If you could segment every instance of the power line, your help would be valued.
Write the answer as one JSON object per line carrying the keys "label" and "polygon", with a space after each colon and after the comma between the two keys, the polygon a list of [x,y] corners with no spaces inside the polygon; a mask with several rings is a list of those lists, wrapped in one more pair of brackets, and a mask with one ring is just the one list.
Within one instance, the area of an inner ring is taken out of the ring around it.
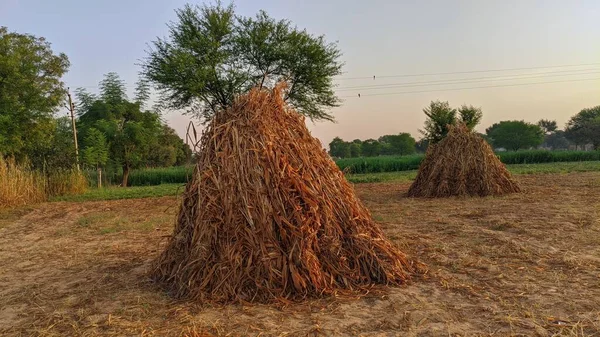
{"label": "power line", "polygon": [[357,80],[362,79],[385,78],[412,77],[427,76],[448,75],[461,74],[476,73],[493,72],[510,71],[523,70],[546,69],[555,68],[574,67],[583,66],[600,65],[600,63],[588,63],[584,64],[557,65],[549,66],[528,67],[514,68],[508,68],[494,69],[480,70],[449,72],[431,73],[409,74],[390,75],[376,76],[349,77],[339,77],[335,80]]}
{"label": "power line", "polygon": [[591,72],[567,73],[562,72],[539,74],[528,74],[516,75],[512,77],[503,76],[472,78],[452,79],[446,80],[428,81],[414,82],[396,83],[379,85],[367,86],[345,87],[337,89],[336,91],[359,91],[377,90],[393,88],[406,87],[433,86],[440,85],[450,85],[463,84],[477,82],[519,80],[539,78],[585,75],[596,74],[600,73],[600,72],[600,68],[592,70],[599,70],[599,71]]}
{"label": "power line", "polygon": [[[426,90],[414,91],[396,92],[384,93],[380,93],[361,95],[361,97],[379,96],[418,93],[434,92],[449,91],[468,90],[473,89],[494,88],[501,87],[508,87],[528,85],[533,85],[555,83],[574,82],[585,81],[600,80],[600,78],[592,78],[588,79],[565,80],[555,81],[540,82],[528,83],[513,84],[501,85],[484,86],[470,87],[458,88],[440,89]],[[343,96],[340,98],[358,98],[355,96]]]}

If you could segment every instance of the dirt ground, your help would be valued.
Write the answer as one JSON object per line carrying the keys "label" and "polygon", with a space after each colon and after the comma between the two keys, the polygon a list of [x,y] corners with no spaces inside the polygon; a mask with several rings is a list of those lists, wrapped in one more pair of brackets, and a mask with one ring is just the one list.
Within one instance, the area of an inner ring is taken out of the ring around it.
{"label": "dirt ground", "polygon": [[342,298],[317,299],[300,304],[281,305],[215,306],[173,301],[154,287],[145,276],[149,261],[157,255],[166,236],[170,235],[176,211],[177,199],[173,197],[118,201],[74,203],[46,203],[32,207],[0,212],[0,336],[308,336],[554,336],[600,336],[600,173],[578,173],[574,174],[517,176],[525,192],[505,197],[476,199],[419,200],[403,197],[409,184],[385,183],[356,185],[356,190],[390,238],[412,257],[428,264],[428,275],[415,277],[408,285],[358,299]]}

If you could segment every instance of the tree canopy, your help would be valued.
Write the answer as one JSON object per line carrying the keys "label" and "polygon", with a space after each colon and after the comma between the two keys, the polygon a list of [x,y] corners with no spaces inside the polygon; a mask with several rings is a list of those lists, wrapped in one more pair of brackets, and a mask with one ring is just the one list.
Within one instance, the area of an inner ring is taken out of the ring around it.
{"label": "tree canopy", "polygon": [[[156,112],[141,110],[141,102],[131,102],[127,100],[124,84],[116,73],[108,73],[100,84],[100,96],[97,97],[82,90],[78,90],[78,96],[82,108],[79,119],[83,150],[85,154],[88,147],[95,147],[97,143],[88,144],[90,134],[96,130],[103,134],[108,144],[109,158],[117,165],[122,166],[123,176],[122,186],[127,186],[128,176],[131,168],[137,167],[147,162],[151,149],[156,145],[161,126],[159,116]],[[136,91],[136,96],[140,95]]]}
{"label": "tree canopy", "polygon": [[447,126],[462,122],[471,130],[473,130],[475,126],[479,124],[483,116],[482,109],[471,105],[462,105],[458,110],[451,107],[447,101],[441,102],[443,101],[431,101],[429,105],[423,111],[427,117],[423,129],[419,131],[429,143],[427,144],[434,144],[442,140],[447,134],[449,130]]}
{"label": "tree canopy", "polygon": [[43,148],[49,148],[57,126],[53,118],[55,112],[64,101],[66,90],[61,78],[68,71],[69,63],[67,56],[62,53],[57,54],[53,52],[50,44],[43,38],[27,34],[22,34],[10,32],[4,27],[0,27],[0,153],[22,159],[29,157],[35,152]]}
{"label": "tree canopy", "polygon": [[600,106],[595,106],[597,107],[587,108],[582,110],[577,114],[571,118],[567,124],[565,131],[565,136],[574,143],[580,145],[593,144],[595,149],[600,149]]}
{"label": "tree canopy", "polygon": [[543,143],[544,133],[540,127],[540,126],[522,121],[503,121],[494,124],[486,129],[486,133],[493,146],[497,148],[504,148],[510,150],[514,150],[525,149],[538,146]]}
{"label": "tree canopy", "polygon": [[342,64],[339,60],[341,54],[336,44],[326,42],[324,36],[314,36],[295,27],[287,20],[275,20],[262,11],[254,17],[244,17],[236,14],[232,5],[226,7],[218,3],[213,6],[196,6],[188,5],[176,11],[178,19],[169,25],[169,38],[155,40],[143,65],[144,73],[162,92],[170,108],[185,109],[207,122],[216,111],[230,106],[236,96],[255,86],[272,86],[279,81],[289,82],[285,98],[298,112],[316,120],[333,120],[327,109],[338,106],[340,102],[333,90],[333,77],[341,73]]}

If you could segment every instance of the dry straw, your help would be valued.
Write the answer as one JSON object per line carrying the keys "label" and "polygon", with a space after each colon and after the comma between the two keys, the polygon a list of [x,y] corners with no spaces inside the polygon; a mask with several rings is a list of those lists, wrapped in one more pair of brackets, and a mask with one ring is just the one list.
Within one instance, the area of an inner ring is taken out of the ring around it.
{"label": "dry straw", "polygon": [[45,180],[43,175],[35,171],[28,169],[26,165],[18,165],[13,158],[4,159],[0,153],[0,208],[12,207],[22,205],[44,201],[46,199],[45,188]]}
{"label": "dry straw", "polygon": [[203,135],[197,165],[192,179],[186,187],[174,232],[166,248],[153,264],[150,276],[174,297],[219,302],[292,300],[350,291],[365,291],[375,284],[400,284],[406,281],[413,270],[413,263],[386,238],[341,172],[306,127],[303,117],[284,105],[281,86],[271,91],[254,89],[248,94],[238,98],[233,107],[217,114]]}
{"label": "dry straw", "polygon": [[511,175],[486,141],[463,125],[463,123],[455,126],[451,126],[448,135],[438,143],[429,147],[420,167],[416,178],[408,192],[408,196],[415,197],[423,197],[478,196],[501,195],[520,191],[520,187],[514,180]]}

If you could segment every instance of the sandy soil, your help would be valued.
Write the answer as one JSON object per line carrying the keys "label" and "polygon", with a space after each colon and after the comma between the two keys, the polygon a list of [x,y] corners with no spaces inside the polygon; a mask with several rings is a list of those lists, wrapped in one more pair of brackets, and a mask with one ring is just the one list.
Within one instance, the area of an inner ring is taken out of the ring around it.
{"label": "sandy soil", "polygon": [[600,172],[558,175],[517,176],[525,191],[521,194],[497,198],[429,200],[410,199],[403,196],[408,184],[389,183],[356,185],[356,189],[388,236],[410,255],[428,265],[429,273],[414,278],[410,284],[358,299],[344,298],[316,299],[299,304],[214,306],[173,301],[154,287],[145,276],[149,261],[158,254],[166,236],[170,234],[176,211],[177,198],[163,198],[102,202],[70,203],[47,203],[0,213],[0,336],[303,336],[522,336],[600,336]]}

